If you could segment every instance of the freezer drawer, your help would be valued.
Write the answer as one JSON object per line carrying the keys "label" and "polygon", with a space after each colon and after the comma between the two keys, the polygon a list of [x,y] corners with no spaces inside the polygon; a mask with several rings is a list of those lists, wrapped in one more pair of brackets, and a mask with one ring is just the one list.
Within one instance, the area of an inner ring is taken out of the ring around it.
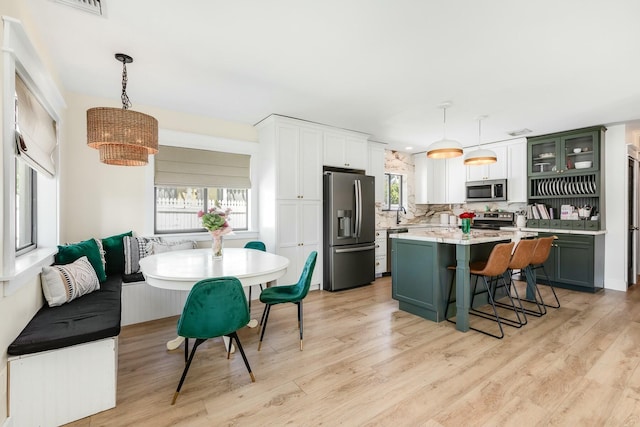
{"label": "freezer drawer", "polygon": [[368,284],[375,280],[375,243],[360,245],[356,246],[328,247],[324,265],[325,269],[323,277],[323,287],[325,290],[334,291],[351,288]]}

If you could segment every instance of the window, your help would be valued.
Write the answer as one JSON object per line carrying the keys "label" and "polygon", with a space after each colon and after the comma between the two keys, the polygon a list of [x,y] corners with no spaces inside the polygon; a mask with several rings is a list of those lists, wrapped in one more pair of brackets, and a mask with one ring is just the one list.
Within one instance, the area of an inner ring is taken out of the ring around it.
{"label": "window", "polygon": [[155,185],[154,200],[154,233],[180,233],[205,231],[196,213],[215,207],[230,209],[230,223],[233,230],[249,230],[248,221],[250,191],[250,156],[216,151],[167,146],[162,145],[154,160],[154,181]]}
{"label": "window", "polygon": [[16,169],[16,177],[15,200],[16,210],[15,215],[16,219],[15,223],[16,229],[16,254],[20,254],[28,251],[34,248],[36,244],[36,176],[36,172],[23,161],[16,157],[15,165]]}
{"label": "window", "polygon": [[218,206],[223,209],[230,208],[229,221],[233,230],[248,230],[249,189],[240,189],[218,188],[155,186],[155,233],[199,232],[204,230],[200,219],[197,215],[197,211],[207,211],[210,207]]}
{"label": "window", "polygon": [[403,176],[398,174],[385,173],[384,190],[383,210],[397,210],[403,205]]}

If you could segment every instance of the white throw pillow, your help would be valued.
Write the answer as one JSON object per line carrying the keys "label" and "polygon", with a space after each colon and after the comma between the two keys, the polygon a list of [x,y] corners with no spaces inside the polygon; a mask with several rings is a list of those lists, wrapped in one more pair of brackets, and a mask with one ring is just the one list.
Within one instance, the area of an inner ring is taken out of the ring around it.
{"label": "white throw pillow", "polygon": [[100,287],[96,272],[86,256],[83,256],[70,264],[62,265],[44,266],[42,272],[41,277],[43,293],[47,302],[50,307],[58,306],[99,289]]}

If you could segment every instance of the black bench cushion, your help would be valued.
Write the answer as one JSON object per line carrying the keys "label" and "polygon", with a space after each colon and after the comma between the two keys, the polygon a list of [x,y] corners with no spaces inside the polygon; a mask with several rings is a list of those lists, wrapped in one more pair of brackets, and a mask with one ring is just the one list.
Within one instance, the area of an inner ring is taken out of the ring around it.
{"label": "black bench cushion", "polygon": [[121,312],[121,297],[122,279],[120,275],[113,275],[100,285],[100,289],[60,306],[50,307],[46,304],[40,309],[9,347],[7,351],[9,355],[21,355],[56,349],[116,336],[120,334]]}

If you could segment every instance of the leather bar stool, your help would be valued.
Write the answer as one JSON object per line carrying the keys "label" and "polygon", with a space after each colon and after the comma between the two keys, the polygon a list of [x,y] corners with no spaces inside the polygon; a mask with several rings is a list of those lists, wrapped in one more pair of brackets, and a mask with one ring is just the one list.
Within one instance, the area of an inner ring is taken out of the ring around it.
{"label": "leather bar stool", "polygon": [[542,269],[545,277],[549,277],[544,266],[544,264],[550,255],[552,245],[554,240],[558,239],[556,235],[537,239],[538,243],[535,250],[529,266],[525,269],[525,273],[529,276],[527,279],[528,287],[530,282],[531,284],[530,292],[534,295],[535,301],[526,298],[525,301],[534,302],[540,306],[546,314],[546,307],[556,308],[560,308],[560,302],[553,286],[551,282],[548,283],[555,301],[555,304],[548,304],[544,302],[539,288],[535,279],[535,270]]}
{"label": "leather bar stool", "polygon": [[[480,293],[486,293],[493,314],[484,312],[471,307],[469,313],[490,320],[495,321],[498,326],[499,334],[496,334],[471,326],[470,329],[500,339],[504,338],[503,322],[499,314],[493,298],[494,292],[489,284],[495,282],[495,287],[499,286],[501,281],[503,287],[507,290],[507,295],[512,302],[514,312],[518,311],[509,293],[504,276],[508,269],[515,242],[508,243],[499,243],[494,246],[486,262],[485,261],[470,263],[470,272],[471,276],[475,276],[475,280],[473,290],[473,296]],[[451,266],[447,268],[454,271],[454,277],[449,288],[447,304],[445,311],[445,319],[453,324],[453,321],[447,318],[449,304],[456,301],[452,298],[451,293],[455,277],[455,267]],[[476,293],[478,278],[482,278],[484,284],[485,290]]]}
{"label": "leather bar stool", "polygon": [[[527,323],[526,314],[531,314],[538,317],[543,314],[543,306],[537,303],[538,311],[535,311],[527,309],[523,306],[522,301],[518,293],[517,288],[513,280],[514,270],[518,270],[522,271],[528,267],[534,255],[535,250],[538,244],[538,239],[527,239],[519,241],[512,255],[512,257],[508,267],[509,286],[509,290],[513,292],[519,308],[524,320],[523,322],[516,322],[513,326],[520,327]],[[511,309],[511,305],[510,305],[495,301],[496,305],[502,307]],[[507,318],[502,321],[511,322]],[[520,320],[519,315],[517,320]]]}

